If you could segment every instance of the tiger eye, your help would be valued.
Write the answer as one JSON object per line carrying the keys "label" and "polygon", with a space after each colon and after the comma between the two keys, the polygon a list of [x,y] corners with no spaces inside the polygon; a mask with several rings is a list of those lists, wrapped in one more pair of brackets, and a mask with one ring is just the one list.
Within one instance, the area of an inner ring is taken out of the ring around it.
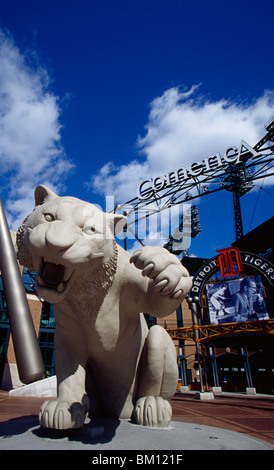
{"label": "tiger eye", "polygon": [[54,220],[54,216],[52,214],[48,213],[47,213],[43,215],[45,216],[44,217],[46,221],[51,222]]}
{"label": "tiger eye", "polygon": [[91,226],[87,226],[82,229],[84,233],[88,235],[92,235],[95,231],[95,227]]}

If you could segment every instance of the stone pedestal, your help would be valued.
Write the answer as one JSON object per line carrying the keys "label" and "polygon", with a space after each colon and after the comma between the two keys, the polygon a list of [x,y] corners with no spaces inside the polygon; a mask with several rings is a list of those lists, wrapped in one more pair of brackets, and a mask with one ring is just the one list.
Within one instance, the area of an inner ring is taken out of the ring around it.
{"label": "stone pedestal", "polygon": [[190,391],[188,386],[181,386],[180,391],[183,393],[189,393]]}
{"label": "stone pedestal", "polygon": [[222,393],[222,387],[213,387],[212,390],[215,396],[216,395],[221,395]]}
{"label": "stone pedestal", "polygon": [[197,392],[195,396],[196,399],[203,400],[214,400],[214,393],[212,392]]}
{"label": "stone pedestal", "polygon": [[9,391],[9,395],[15,396],[36,397],[51,397],[55,398],[57,394],[57,380],[55,375],[51,377],[47,378],[35,382],[31,384],[25,385],[22,386]]}

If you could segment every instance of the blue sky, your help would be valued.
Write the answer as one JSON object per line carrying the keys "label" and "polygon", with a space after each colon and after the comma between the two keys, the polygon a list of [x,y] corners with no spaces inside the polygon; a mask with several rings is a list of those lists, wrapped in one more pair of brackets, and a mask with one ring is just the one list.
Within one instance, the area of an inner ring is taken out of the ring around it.
{"label": "blue sky", "polygon": [[[105,195],[114,195],[116,203],[123,203],[135,196],[138,184],[141,180],[190,163],[235,145],[243,138],[253,146],[265,133],[264,124],[274,113],[273,1],[268,0],[202,1],[166,0],[0,0],[0,190],[10,225],[14,230],[32,209],[34,188],[40,183],[47,184],[60,195],[67,194],[105,206]],[[223,191],[200,199],[199,205],[202,233],[191,243],[190,252],[194,256],[213,257],[217,248],[229,246],[235,239],[231,193]],[[241,199],[245,233],[273,215],[273,180],[264,180],[262,191],[257,187]]]}

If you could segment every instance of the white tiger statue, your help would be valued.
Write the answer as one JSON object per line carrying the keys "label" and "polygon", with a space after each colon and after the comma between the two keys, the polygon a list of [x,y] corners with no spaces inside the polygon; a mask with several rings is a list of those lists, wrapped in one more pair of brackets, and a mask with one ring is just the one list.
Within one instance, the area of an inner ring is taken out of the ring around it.
{"label": "white tiger statue", "polygon": [[190,290],[192,282],[187,271],[176,257],[162,247],[144,246],[131,255],[115,242],[114,235],[123,228],[127,221],[123,215],[104,213],[95,206],[73,197],[60,197],[42,184],[35,189],[35,208],[17,231],[18,258],[21,264],[36,272],[36,290],[39,297],[53,304],[56,322],[55,348],[57,386],[57,399],[44,401],[39,414],[40,423],[43,427],[57,429],[81,428],[87,416],[105,416],[132,419],[142,426],[167,427],[172,415],[170,402],[176,390],[178,378],[177,358],[174,344],[165,330],[157,324],[149,330],[142,312],[161,318],[174,312]]}

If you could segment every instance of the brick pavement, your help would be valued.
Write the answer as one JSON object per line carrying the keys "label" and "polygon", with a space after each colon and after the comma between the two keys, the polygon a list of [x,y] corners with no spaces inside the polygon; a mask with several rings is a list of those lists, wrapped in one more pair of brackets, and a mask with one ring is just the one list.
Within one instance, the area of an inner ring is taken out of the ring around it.
{"label": "brick pavement", "polygon": [[[173,417],[173,421],[177,421],[191,423],[216,427],[238,432],[270,443],[274,445],[274,397],[265,397],[259,396],[250,397],[244,396],[232,397],[222,396],[210,401],[201,401],[196,399],[193,395],[189,396],[188,395],[176,394],[172,401]],[[38,416],[39,409],[45,398],[22,397],[10,396],[5,392],[0,392],[0,422],[4,422],[21,418]]]}
{"label": "brick pavement", "polygon": [[274,397],[268,397],[256,396],[252,397],[242,396],[233,397],[221,396],[210,401],[201,401],[192,396],[181,395],[177,394],[172,400],[173,420],[222,428],[252,436],[252,437],[266,441],[274,445]]}

